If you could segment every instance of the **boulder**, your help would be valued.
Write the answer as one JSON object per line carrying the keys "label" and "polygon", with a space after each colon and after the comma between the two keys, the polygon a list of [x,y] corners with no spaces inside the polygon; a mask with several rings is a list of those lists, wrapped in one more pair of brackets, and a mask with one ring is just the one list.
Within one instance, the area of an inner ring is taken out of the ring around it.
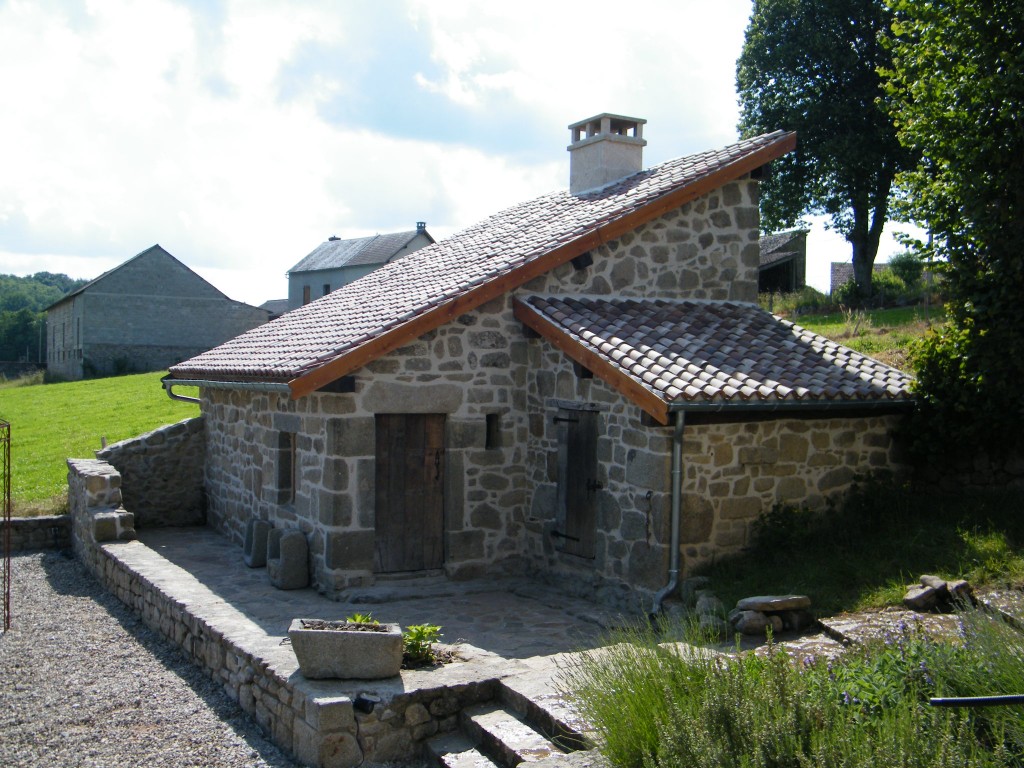
{"label": "boulder", "polygon": [[909,609],[917,611],[929,611],[933,609],[937,606],[939,598],[939,591],[934,587],[922,585],[911,585],[908,590],[903,599],[903,604]]}
{"label": "boulder", "polygon": [[735,624],[735,629],[742,634],[747,635],[764,635],[771,623],[767,615],[759,611],[749,610],[742,610],[737,617]]}

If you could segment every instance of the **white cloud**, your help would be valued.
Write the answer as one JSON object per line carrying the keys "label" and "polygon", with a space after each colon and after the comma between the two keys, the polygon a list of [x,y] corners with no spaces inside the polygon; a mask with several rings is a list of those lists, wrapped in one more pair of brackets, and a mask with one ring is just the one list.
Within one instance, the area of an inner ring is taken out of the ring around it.
{"label": "white cloud", "polygon": [[[734,65],[750,9],[749,0],[569,4],[532,0],[511,4],[462,0],[374,4],[239,2],[201,6],[166,0],[47,3],[10,1],[0,5],[0,88],[10,106],[0,126],[0,272],[62,271],[89,279],[157,242],[233,298],[255,303],[286,295],[284,272],[329,235],[349,236],[405,228],[424,218],[435,236],[448,234],[514,203],[566,185],[568,124],[606,109],[647,118],[647,163],[727,143],[735,137]],[[389,130],[387,113],[368,125],[324,116],[324,105],[373,102],[379,87],[375,63],[412,55],[407,87],[426,89],[446,109],[444,135],[416,135],[416,115],[394,114],[404,128]],[[392,51],[394,33],[408,23],[416,29],[400,39],[425,42],[423,49]],[[485,147],[461,129],[471,123],[491,140]],[[340,52],[346,56],[312,64],[306,58]],[[532,155],[520,151],[526,141],[544,142]]]}

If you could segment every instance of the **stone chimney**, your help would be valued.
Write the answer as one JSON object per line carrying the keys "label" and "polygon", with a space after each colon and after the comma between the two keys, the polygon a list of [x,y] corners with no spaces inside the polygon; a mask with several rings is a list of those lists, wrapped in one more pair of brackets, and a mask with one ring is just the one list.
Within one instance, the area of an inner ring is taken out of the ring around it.
{"label": "stone chimney", "polygon": [[642,129],[647,120],[603,113],[570,125],[571,143],[567,148],[570,153],[570,193],[579,194],[608,185],[642,170],[642,151],[647,142],[642,137]]}

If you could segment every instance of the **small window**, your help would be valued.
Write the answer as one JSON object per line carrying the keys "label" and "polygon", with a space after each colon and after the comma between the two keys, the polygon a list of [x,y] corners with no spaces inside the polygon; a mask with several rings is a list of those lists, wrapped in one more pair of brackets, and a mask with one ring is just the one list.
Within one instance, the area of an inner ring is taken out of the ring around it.
{"label": "small window", "polygon": [[303,305],[310,303],[311,299],[311,288],[308,284],[303,287],[303,297],[302,301]]}
{"label": "small window", "polygon": [[278,493],[279,503],[287,504],[294,502],[296,485],[296,434],[291,432],[280,432],[278,438]]}
{"label": "small window", "polygon": [[500,415],[496,413],[488,413],[486,417],[485,449],[495,449],[501,447]]}
{"label": "small window", "polygon": [[323,283],[323,294],[324,296],[328,295],[331,291],[331,287],[329,283],[325,283],[324,285]]}

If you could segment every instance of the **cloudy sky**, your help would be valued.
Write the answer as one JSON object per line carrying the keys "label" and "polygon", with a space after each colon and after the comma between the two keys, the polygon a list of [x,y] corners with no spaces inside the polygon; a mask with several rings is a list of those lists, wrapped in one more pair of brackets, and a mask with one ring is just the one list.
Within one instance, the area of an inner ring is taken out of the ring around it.
{"label": "cloudy sky", "polygon": [[[339,0],[319,2],[167,0],[0,0],[0,272],[24,275],[46,270],[90,279],[157,242],[234,299],[256,304],[287,295],[285,272],[330,235],[353,237],[412,228],[422,219],[436,238],[444,237],[511,204],[568,186],[568,124],[604,111],[647,118],[645,165],[730,143],[736,139],[735,65],[752,5],[746,0],[515,1],[457,0]],[[826,289],[829,260],[850,260],[846,242],[816,226],[809,245],[809,282]],[[896,247],[883,244],[882,258]]]}

